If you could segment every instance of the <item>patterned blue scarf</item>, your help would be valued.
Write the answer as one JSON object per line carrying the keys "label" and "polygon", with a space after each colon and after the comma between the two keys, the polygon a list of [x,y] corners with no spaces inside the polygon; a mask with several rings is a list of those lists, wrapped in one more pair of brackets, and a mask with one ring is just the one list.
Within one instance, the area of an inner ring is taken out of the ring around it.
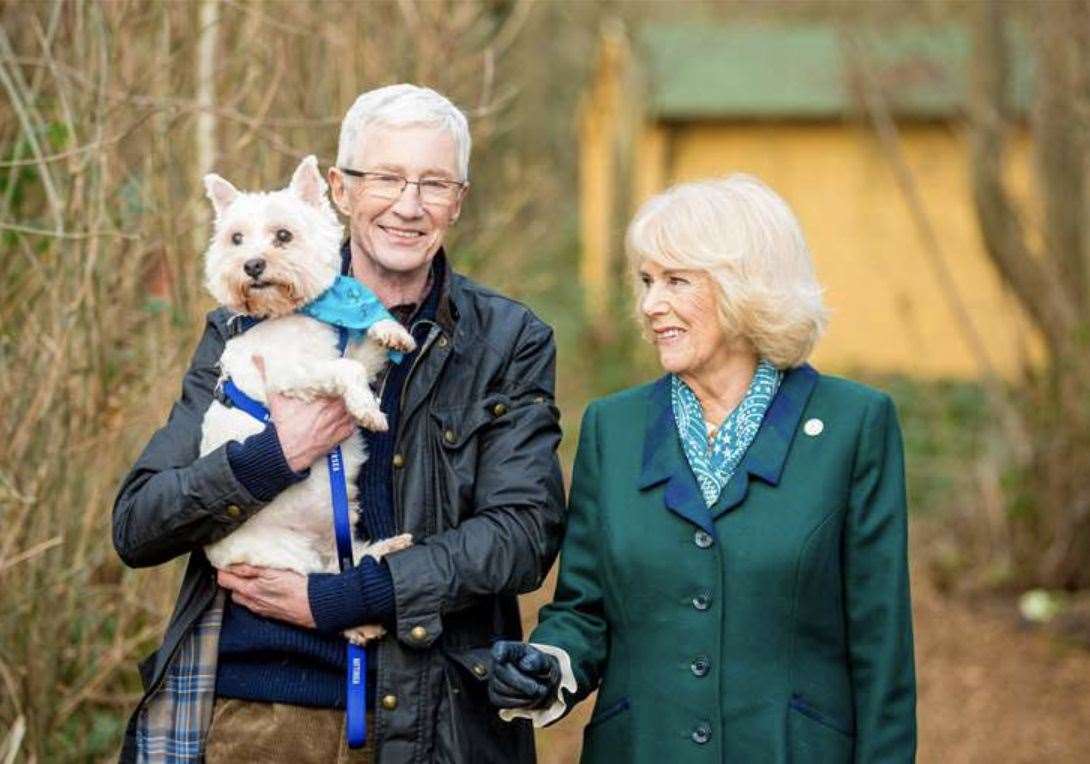
{"label": "patterned blue scarf", "polygon": [[[395,320],[373,292],[361,282],[349,276],[339,275],[333,285],[314,300],[298,309],[299,313],[315,318],[331,325],[344,327],[348,330],[350,342],[354,343],[360,341],[369,327],[382,320]],[[400,351],[388,350],[388,355],[394,363],[399,363],[404,355]]]}
{"label": "patterned blue scarf", "polygon": [[710,443],[702,408],[695,394],[677,375],[671,375],[671,398],[673,413],[685,454],[699,485],[704,499],[709,508],[715,504],[723,487],[728,483],[756,435],[766,412],[782,380],[782,373],[767,361],[761,360],[741,402],[727,417]]}

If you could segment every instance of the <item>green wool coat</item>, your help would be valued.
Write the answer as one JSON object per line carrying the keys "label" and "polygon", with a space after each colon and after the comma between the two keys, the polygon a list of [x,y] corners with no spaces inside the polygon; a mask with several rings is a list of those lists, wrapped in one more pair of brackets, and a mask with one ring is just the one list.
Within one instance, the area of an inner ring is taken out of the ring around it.
{"label": "green wool coat", "polygon": [[912,762],[916,743],[914,661],[906,545],[906,512],[902,443],[894,406],[886,394],[803,367],[787,372],[752,445],[715,506],[708,510],[683,453],[670,405],[668,378],[596,401],[585,412],[575,466],[567,529],[554,601],[543,609],[530,641],[560,647],[570,655],[578,687],[573,702],[599,689],[595,712],[584,733],[583,762],[770,762]]}

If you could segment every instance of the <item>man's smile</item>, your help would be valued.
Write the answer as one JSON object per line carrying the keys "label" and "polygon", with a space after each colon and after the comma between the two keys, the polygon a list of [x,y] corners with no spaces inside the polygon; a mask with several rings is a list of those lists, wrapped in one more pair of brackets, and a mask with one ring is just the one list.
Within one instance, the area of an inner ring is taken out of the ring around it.
{"label": "man's smile", "polygon": [[414,240],[424,236],[424,232],[412,229],[389,226],[380,224],[376,224],[383,232],[392,237],[407,240]]}

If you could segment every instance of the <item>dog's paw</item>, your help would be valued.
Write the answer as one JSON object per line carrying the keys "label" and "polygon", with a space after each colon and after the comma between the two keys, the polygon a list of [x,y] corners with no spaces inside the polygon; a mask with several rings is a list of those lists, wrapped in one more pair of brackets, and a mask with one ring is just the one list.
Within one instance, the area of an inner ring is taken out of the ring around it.
{"label": "dog's paw", "polygon": [[376,624],[371,625],[366,625],[347,630],[343,632],[346,639],[354,644],[361,646],[365,646],[370,642],[385,636],[386,630],[383,626]]}
{"label": "dog's paw", "polygon": [[298,387],[278,388],[271,386],[267,388],[268,393],[277,394],[307,403],[311,402],[317,398],[323,392],[317,392],[313,389],[308,387]]}
{"label": "dog's paw", "polygon": [[388,348],[405,352],[412,352],[417,346],[412,336],[401,324],[394,320],[387,319],[377,322],[368,329],[368,336]]}
{"label": "dog's paw", "polygon": [[386,432],[389,428],[388,422],[386,417],[377,407],[360,408],[356,408],[349,406],[349,412],[361,427],[376,432]]}
{"label": "dog's paw", "polygon": [[406,549],[412,546],[412,534],[405,533],[368,544],[365,554],[372,557],[377,560],[388,554]]}

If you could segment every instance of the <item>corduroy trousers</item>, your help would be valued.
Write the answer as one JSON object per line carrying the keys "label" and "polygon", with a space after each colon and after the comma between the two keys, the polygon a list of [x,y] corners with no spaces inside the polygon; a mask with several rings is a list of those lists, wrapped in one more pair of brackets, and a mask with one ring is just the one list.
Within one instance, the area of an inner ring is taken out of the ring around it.
{"label": "corduroy trousers", "polygon": [[[375,757],[371,740],[361,749],[348,749],[345,737],[345,714],[343,710],[312,708],[294,705],[216,698],[214,705],[212,719],[205,746],[205,761],[209,764],[243,764],[249,762],[299,764],[373,764]],[[372,728],[372,715],[368,713],[368,729]]]}

